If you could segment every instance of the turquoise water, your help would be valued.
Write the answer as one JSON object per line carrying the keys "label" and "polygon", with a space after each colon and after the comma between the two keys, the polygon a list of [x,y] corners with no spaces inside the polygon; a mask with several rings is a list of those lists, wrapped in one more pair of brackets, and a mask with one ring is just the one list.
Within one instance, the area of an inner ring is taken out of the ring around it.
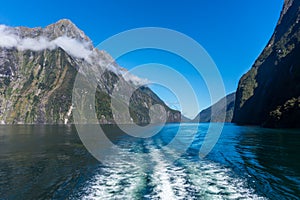
{"label": "turquoise water", "polygon": [[[221,137],[211,153],[204,159],[199,158],[198,153],[209,124],[182,124],[182,133],[179,138],[183,145],[193,137],[193,142],[183,155],[178,155],[177,149],[169,148],[167,144],[175,137],[179,124],[170,124],[165,126],[161,132],[153,137],[148,139],[134,138],[123,134],[114,126],[104,126],[105,131],[112,141],[121,148],[117,155],[107,155],[105,164],[102,164],[90,155],[81,142],[74,126],[31,126],[27,125],[7,126],[0,126],[0,199],[165,199],[169,200],[174,199],[300,199],[300,130],[276,130],[253,127],[241,127],[230,124],[225,124]],[[198,125],[198,132],[195,134],[190,131]],[[180,144],[176,148],[181,149]],[[100,147],[99,151],[105,151]]]}

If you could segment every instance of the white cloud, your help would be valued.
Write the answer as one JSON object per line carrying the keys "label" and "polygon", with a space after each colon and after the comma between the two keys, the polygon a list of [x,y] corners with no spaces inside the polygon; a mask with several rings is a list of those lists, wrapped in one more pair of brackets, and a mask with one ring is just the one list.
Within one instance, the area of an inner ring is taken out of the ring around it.
{"label": "white cloud", "polygon": [[25,50],[40,51],[46,49],[51,49],[51,50],[55,48],[56,47],[54,43],[52,42],[50,42],[46,39],[42,37],[34,39],[32,38],[26,38],[19,40],[19,43],[15,46],[20,50]]}
{"label": "white cloud", "polygon": [[64,36],[59,37],[51,41],[44,37],[30,38],[20,38],[17,34],[12,32],[7,26],[1,25],[0,26],[0,47],[11,48],[15,47],[19,50],[26,50],[39,51],[47,49],[51,50],[60,47],[65,50],[68,54],[77,58],[81,58],[88,59],[90,54],[91,54],[91,50],[88,49],[88,44],[84,42],[79,41],[75,39]]}
{"label": "white cloud", "polygon": [[152,83],[147,79],[140,78],[134,75],[129,72],[125,73],[122,74],[122,75],[125,80],[128,81],[129,81],[136,85],[146,85]]}
{"label": "white cloud", "polygon": [[140,85],[138,86],[146,85],[152,83],[147,79],[143,78],[139,78],[139,77],[131,73],[123,68],[123,69],[114,65],[110,63],[106,67],[111,71],[118,75],[122,76],[123,77],[125,81],[133,83],[135,85]]}
{"label": "white cloud", "polygon": [[66,51],[69,54],[75,57],[80,58],[84,58],[88,59],[92,52],[92,51],[87,48],[88,44],[86,43],[80,42],[77,40],[70,38],[69,38],[65,36],[61,36],[63,37],[59,37],[51,42],[60,47]]}
{"label": "white cloud", "polygon": [[0,25],[0,46],[3,47],[11,48],[16,46],[18,45],[18,41],[16,36],[12,35],[7,33],[6,28],[6,26],[2,25]]}

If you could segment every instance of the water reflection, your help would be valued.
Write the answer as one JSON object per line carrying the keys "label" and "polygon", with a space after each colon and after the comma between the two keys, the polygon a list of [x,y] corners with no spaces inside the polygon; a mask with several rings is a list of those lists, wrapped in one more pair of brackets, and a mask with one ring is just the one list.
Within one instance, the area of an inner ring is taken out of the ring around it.
{"label": "water reflection", "polygon": [[[93,165],[95,168],[98,163],[87,152],[77,136],[74,127],[70,126],[54,126],[18,125],[16,126],[1,126],[0,131],[1,142],[0,149],[0,198],[11,199],[41,199],[60,198],[62,194],[66,195],[73,186],[69,184],[76,184],[85,174],[90,172],[83,170],[87,167],[91,168]],[[66,189],[63,193],[58,191]]]}
{"label": "water reflection", "polygon": [[253,184],[260,193],[268,193],[267,196],[275,199],[278,192],[279,193],[286,193],[285,198],[293,198],[297,199],[300,192],[300,164],[299,160],[300,156],[300,132],[297,130],[278,130],[266,129],[251,127],[252,128],[246,127],[240,129],[239,138],[239,142],[236,146],[237,151],[243,160],[245,169],[248,174],[253,177]]}

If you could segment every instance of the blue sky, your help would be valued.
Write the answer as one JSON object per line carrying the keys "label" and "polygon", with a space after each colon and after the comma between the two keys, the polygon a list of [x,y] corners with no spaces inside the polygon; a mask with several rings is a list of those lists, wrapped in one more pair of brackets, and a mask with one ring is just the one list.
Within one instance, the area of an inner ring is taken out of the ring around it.
{"label": "blue sky", "polygon": [[[155,0],[149,1],[138,0],[82,1],[78,3],[74,1],[29,1],[6,1],[1,3],[0,12],[0,23],[12,26],[27,26],[31,27],[44,26],[55,22],[62,18],[69,18],[92,39],[95,45],[115,34],[129,29],[141,27],[162,27],[177,30],[189,36],[201,44],[210,55],[216,64],[223,78],[227,93],[235,91],[240,77],[249,69],[268,41],[272,34],[278,19],[284,0],[253,0],[249,1],[233,0],[191,0],[187,1]],[[199,98],[199,105],[201,109],[207,107],[211,104],[208,92],[201,78],[197,77],[185,61],[171,54],[152,50],[131,53],[118,59],[118,63],[122,66],[129,69],[138,65],[150,62],[157,62],[169,65],[186,76],[193,85]],[[172,107],[178,108],[176,101],[172,95],[159,87],[152,88]],[[198,110],[184,114],[192,117]]]}

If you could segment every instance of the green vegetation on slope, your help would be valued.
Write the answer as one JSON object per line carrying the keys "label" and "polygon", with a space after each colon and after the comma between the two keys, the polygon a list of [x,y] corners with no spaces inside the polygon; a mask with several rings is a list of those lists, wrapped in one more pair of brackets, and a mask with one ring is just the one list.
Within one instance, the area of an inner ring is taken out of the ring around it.
{"label": "green vegetation on slope", "polygon": [[[285,0],[283,11],[273,35],[268,44],[253,66],[240,80],[236,94],[236,102],[234,111],[233,122],[240,124],[247,124],[260,125],[270,127],[300,127],[300,113],[296,101],[300,95],[300,21],[300,1],[292,0]],[[292,104],[294,106],[286,106]]]}

